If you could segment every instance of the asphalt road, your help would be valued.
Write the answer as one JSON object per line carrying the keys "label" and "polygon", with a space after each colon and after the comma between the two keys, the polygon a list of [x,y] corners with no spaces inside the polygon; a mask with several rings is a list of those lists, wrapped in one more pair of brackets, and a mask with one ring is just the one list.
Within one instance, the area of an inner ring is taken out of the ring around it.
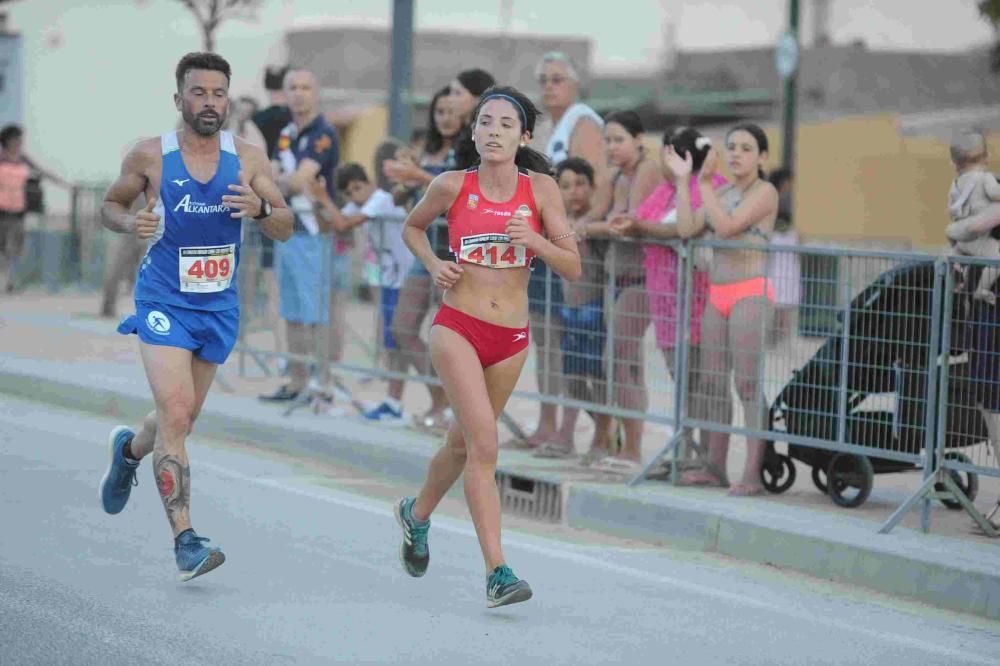
{"label": "asphalt road", "polygon": [[115,421],[0,396],[0,664],[281,664],[285,663],[528,664],[797,664],[1000,664],[1000,624],[715,556],[670,551],[515,519],[506,520],[505,549],[514,571],[531,582],[536,597],[526,603],[495,610],[486,609],[484,569],[472,528],[460,499],[447,499],[430,532],[432,560],[427,577],[411,580],[397,560],[399,533],[391,513],[391,499],[413,488],[399,488],[343,470],[265,454],[228,443],[193,439],[191,445],[193,495],[192,517],[197,531],[225,549],[227,563],[190,583],[177,582],[169,531],[147,461],[128,507],[116,517],[103,514],[95,497],[106,461],[106,437]]}

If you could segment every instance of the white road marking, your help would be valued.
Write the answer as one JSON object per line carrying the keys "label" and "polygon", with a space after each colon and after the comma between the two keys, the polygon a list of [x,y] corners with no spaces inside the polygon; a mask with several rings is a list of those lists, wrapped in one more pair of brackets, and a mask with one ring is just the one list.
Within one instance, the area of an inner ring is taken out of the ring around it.
{"label": "white road marking", "polygon": [[[948,658],[959,659],[974,663],[995,666],[996,659],[900,634],[869,629],[826,617],[815,617],[798,609],[792,609],[759,600],[749,596],[617,564],[588,555],[569,551],[558,545],[543,545],[525,540],[508,534],[504,539],[505,546],[511,546],[541,555],[603,570],[649,583],[656,583],[693,593],[773,613],[797,620],[857,634]],[[394,518],[391,506],[378,504],[373,500],[363,500],[353,496],[347,496],[334,490],[314,490],[291,486],[274,479],[249,476],[214,464],[198,461],[198,467],[210,469],[220,475],[261,486],[387,518]],[[435,529],[476,539],[475,531],[464,524],[448,519],[434,518]]]}

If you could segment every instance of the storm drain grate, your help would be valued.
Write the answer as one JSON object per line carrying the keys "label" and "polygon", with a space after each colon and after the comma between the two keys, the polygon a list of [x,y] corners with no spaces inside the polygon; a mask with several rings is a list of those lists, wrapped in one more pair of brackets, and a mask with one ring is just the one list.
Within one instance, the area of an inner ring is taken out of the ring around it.
{"label": "storm drain grate", "polygon": [[503,509],[515,514],[534,519],[550,522],[560,522],[562,518],[562,508],[563,504],[560,486],[556,483],[523,477],[497,470],[496,477]]}

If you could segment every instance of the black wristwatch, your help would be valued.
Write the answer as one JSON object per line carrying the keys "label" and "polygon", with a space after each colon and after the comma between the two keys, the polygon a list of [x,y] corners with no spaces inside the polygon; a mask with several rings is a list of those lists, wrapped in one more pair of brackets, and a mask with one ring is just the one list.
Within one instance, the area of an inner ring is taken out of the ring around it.
{"label": "black wristwatch", "polygon": [[259,220],[270,216],[273,211],[271,203],[267,199],[261,198],[261,208],[259,214],[253,217],[253,219]]}

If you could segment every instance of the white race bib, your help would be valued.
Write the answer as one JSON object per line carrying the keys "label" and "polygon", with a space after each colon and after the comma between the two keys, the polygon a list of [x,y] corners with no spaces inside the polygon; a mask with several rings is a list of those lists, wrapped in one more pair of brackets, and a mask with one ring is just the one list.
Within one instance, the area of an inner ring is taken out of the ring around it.
{"label": "white race bib", "polygon": [[461,261],[477,264],[493,268],[506,268],[523,267],[527,265],[526,252],[526,247],[510,243],[507,234],[480,234],[478,235],[462,237],[459,255]]}
{"label": "white race bib", "polygon": [[229,287],[236,267],[235,252],[235,243],[222,246],[210,247],[179,247],[179,275],[181,292],[204,293],[213,293],[222,291]]}

